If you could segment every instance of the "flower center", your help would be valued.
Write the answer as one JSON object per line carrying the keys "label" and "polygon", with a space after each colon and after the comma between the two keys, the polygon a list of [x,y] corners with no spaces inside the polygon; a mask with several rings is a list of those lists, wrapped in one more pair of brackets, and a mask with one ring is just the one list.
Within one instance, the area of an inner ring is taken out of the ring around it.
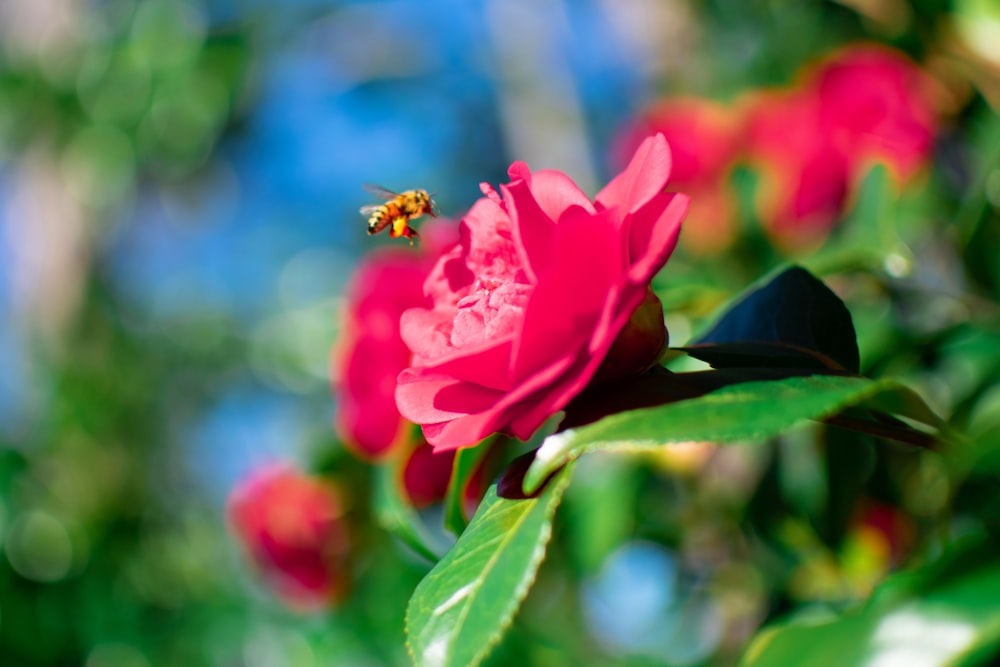
{"label": "flower center", "polygon": [[517,330],[524,317],[524,308],[532,289],[531,285],[519,282],[512,278],[503,279],[493,278],[478,278],[474,284],[471,292],[457,303],[458,308],[451,334],[451,344],[457,348],[477,346],[489,341],[494,341],[512,334]]}

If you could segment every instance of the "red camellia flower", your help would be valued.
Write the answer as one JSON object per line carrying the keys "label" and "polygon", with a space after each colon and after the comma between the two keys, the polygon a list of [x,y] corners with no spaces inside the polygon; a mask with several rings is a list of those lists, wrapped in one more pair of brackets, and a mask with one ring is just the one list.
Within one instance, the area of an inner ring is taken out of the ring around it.
{"label": "red camellia flower", "polygon": [[427,305],[428,301],[423,292],[423,284],[442,248],[457,241],[456,224],[446,221],[425,225],[418,248],[383,248],[371,253],[360,261],[346,292],[343,335],[335,352],[338,397],[335,425],[340,437],[363,457],[377,459],[386,456],[402,438],[408,425],[398,413],[394,397],[397,375],[410,364],[411,353],[401,337],[399,323],[402,313],[410,308]]}
{"label": "red camellia flower", "polygon": [[[458,241],[457,224],[447,220],[436,220],[422,228],[420,247],[382,248],[368,255],[359,263],[347,291],[343,334],[335,352],[338,397],[335,424],[338,434],[360,457],[380,461],[402,449],[407,450],[401,483],[412,504],[421,507],[445,498],[455,456],[450,452],[435,453],[423,442],[410,442],[412,425],[399,414],[394,397],[397,375],[410,364],[411,353],[400,335],[400,318],[404,310],[429,304],[422,287],[441,250]],[[482,493],[480,484],[470,488],[470,494]]]}
{"label": "red camellia flower", "polygon": [[840,151],[849,156],[856,171],[861,171],[872,162],[886,163],[900,182],[909,180],[926,162],[932,150],[938,123],[931,77],[900,53],[877,45],[861,45],[844,49],[826,60],[814,75],[814,86],[819,100],[820,122],[823,132]]}
{"label": "red camellia flower", "polygon": [[647,137],[662,133],[670,146],[672,159],[671,186],[688,193],[691,203],[681,241],[689,249],[697,253],[717,252],[729,245],[735,237],[735,198],[728,183],[729,173],[742,152],[740,118],[730,107],[707,99],[695,97],[672,97],[659,102],[640,115],[617,141],[615,163],[626,165],[635,148]]}
{"label": "red camellia flower", "polygon": [[745,138],[748,156],[758,169],[761,176],[757,193],[757,209],[765,227],[776,244],[788,249],[797,248],[822,238],[840,217],[848,197],[850,174],[848,157],[831,141],[821,125],[820,100],[810,89],[778,92],[765,92],[751,96],[746,104],[746,125]]}
{"label": "red camellia flower", "polygon": [[232,493],[228,501],[228,516],[233,529],[256,566],[281,599],[291,607],[302,610],[320,608],[335,602],[344,595],[348,579],[346,571],[349,539],[342,517],[342,505],[334,487],[325,481],[304,474],[284,465],[275,465],[263,469],[240,484]]}
{"label": "red camellia flower", "polygon": [[912,178],[929,159],[938,125],[929,76],[901,54],[879,46],[861,45],[839,51],[808,71],[796,88],[754,94],[745,105],[747,157],[763,176],[758,193],[758,211],[767,230],[777,244],[791,250],[821,240],[843,215],[855,188],[874,161],[887,165],[900,184]]}
{"label": "red camellia flower", "polygon": [[[476,202],[461,223],[461,243],[441,256],[423,287],[431,305],[405,311],[401,324],[401,335],[414,354],[411,366],[400,374],[395,396],[403,416],[422,425],[427,440],[439,451],[468,446],[497,431],[525,439],[577,395],[600,370],[602,379],[618,376],[654,364],[667,340],[659,303],[649,292],[650,280],[672,254],[688,203],[687,196],[665,191],[671,168],[670,150],[662,134],[642,142],[629,165],[591,201],[563,172],[547,170],[532,173],[524,163],[513,163],[508,172],[512,182],[500,187],[500,195],[485,183],[482,187],[485,197]],[[629,325],[629,355],[614,354],[615,367],[600,369],[616,341]]]}

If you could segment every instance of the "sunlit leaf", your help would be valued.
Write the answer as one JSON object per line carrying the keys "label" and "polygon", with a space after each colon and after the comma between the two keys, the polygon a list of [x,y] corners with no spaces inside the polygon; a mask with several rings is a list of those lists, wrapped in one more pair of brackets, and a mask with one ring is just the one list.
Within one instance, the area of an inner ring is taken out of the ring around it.
{"label": "sunlit leaf", "polygon": [[877,408],[889,404],[903,410],[899,414],[916,420],[929,419],[930,412],[912,392],[893,380],[874,380],[853,376],[812,375],[759,382],[747,382],[725,386],[698,397],[611,415],[594,423],[561,432],[547,438],[539,450],[525,478],[524,491],[530,494],[555,470],[588,451],[647,451],[673,442],[708,441],[720,443],[764,439],[775,436],[810,420],[830,418],[848,407],[872,405]]}
{"label": "sunlit leaf", "polygon": [[552,531],[552,518],[570,478],[570,470],[566,467],[537,498],[513,500],[498,497],[496,485],[491,487],[468,527],[457,543],[417,587],[407,610],[408,647],[415,664],[421,667],[473,667],[479,664],[503,635],[534,580]]}
{"label": "sunlit leaf", "polygon": [[999,544],[983,541],[972,546],[964,545],[942,561],[920,571],[895,576],[884,583],[864,608],[819,623],[816,619],[793,620],[785,625],[763,630],[750,646],[741,664],[745,667],[839,667],[843,665],[870,665],[932,667],[991,664],[987,659],[996,656],[1000,643],[1000,560],[995,557]]}

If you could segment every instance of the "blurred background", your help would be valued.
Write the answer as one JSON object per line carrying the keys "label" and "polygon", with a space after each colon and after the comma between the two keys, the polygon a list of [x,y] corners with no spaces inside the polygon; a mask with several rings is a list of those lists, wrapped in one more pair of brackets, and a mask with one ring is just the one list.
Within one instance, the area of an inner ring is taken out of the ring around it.
{"label": "blurred background", "polygon": [[[331,428],[330,350],[340,331],[340,297],[360,256],[390,239],[367,237],[359,206],[372,203],[361,183],[431,190],[443,214],[458,217],[479,197],[478,182],[502,183],[510,161],[563,169],[591,195],[621,166],[630,131],[666,96],[685,95],[733,109],[755,90],[790,87],[833,50],[862,41],[891,46],[929,77],[934,123],[917,182],[896,188],[884,168],[858,175],[818,236],[784,243],[754,213],[730,214],[725,244],[686,243],[659,284],[674,344],[681,344],[713,307],[788,257],[833,277],[857,319],[865,372],[898,374],[914,381],[942,413],[970,420],[995,403],[1000,182],[1000,10],[991,0],[477,0],[265,3],[233,0],[0,0],[0,664],[104,667],[402,665],[404,603],[428,566],[366,520],[368,469],[343,451]],[[863,596],[942,511],[949,476],[936,458],[887,463],[865,443],[863,472],[814,450],[779,444],[713,458],[706,446],[660,461],[582,467],[568,499],[565,554],[557,546],[514,634],[491,664],[728,664],[758,624],[795,601],[847,602]],[[331,472],[354,519],[353,595],[336,611],[303,614],[288,609],[264,587],[226,528],[225,500],[239,480],[276,459]],[[782,552],[730,541],[743,519],[787,509],[801,519],[780,526]],[[753,210],[755,171],[739,166],[725,175],[737,212]],[[816,489],[829,487],[850,497],[839,505]],[[590,638],[571,649],[559,643],[581,631]],[[552,615],[564,603],[579,612]]]}

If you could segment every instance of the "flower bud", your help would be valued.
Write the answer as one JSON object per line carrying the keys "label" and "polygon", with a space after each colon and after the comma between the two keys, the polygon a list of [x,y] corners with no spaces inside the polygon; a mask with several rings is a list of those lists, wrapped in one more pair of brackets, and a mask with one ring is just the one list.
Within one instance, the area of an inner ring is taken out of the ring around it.
{"label": "flower bud", "polygon": [[662,354],[668,343],[669,338],[664,319],[662,304],[651,288],[647,288],[645,298],[618,335],[594,377],[593,384],[619,379],[641,373],[655,364]]}
{"label": "flower bud", "polygon": [[255,474],[240,484],[230,496],[227,509],[231,525],[243,547],[268,584],[289,607],[300,610],[313,610],[337,602],[344,594],[348,580],[346,569],[349,543],[346,527],[342,517],[342,506],[336,489],[326,481],[307,475],[283,465],[274,465]]}

